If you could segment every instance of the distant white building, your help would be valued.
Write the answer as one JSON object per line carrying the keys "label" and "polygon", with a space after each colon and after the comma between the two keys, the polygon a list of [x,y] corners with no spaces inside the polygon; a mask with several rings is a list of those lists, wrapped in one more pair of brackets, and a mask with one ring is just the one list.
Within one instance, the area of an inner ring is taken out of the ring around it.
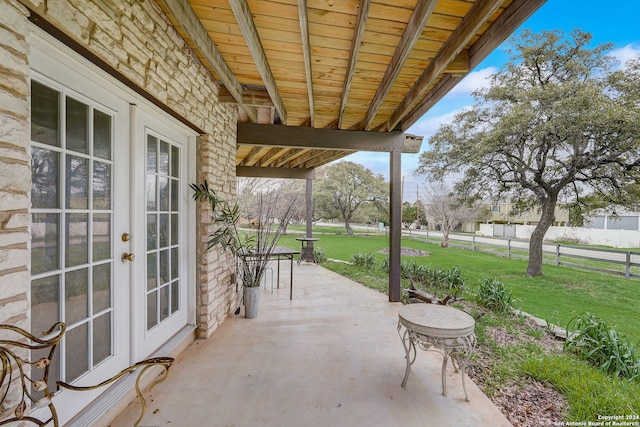
{"label": "distant white building", "polygon": [[588,228],[610,230],[625,230],[640,231],[640,212],[623,207],[615,207],[596,211],[591,215],[584,215],[584,227]]}

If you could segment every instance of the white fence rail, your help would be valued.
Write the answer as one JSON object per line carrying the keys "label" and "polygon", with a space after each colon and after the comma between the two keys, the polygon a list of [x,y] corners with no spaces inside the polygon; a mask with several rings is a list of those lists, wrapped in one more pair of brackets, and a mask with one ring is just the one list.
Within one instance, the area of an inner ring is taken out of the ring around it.
{"label": "white fence rail", "polygon": [[[622,275],[628,278],[640,278],[640,251],[622,250],[610,250],[598,248],[591,248],[560,244],[551,244],[545,243],[543,247],[543,262],[562,266],[567,266]],[[450,233],[449,238],[449,246],[476,251],[491,253],[509,258],[528,258],[528,250],[529,244],[528,240],[507,238],[499,238],[468,234]],[[430,243],[439,244],[443,239],[442,233],[438,231],[403,229],[403,236]]]}

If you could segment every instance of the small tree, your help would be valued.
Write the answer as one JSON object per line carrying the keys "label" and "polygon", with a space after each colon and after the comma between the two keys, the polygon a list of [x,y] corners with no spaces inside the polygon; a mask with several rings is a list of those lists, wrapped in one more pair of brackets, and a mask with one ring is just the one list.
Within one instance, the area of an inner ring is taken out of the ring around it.
{"label": "small tree", "polygon": [[416,221],[417,207],[414,205],[412,205],[408,202],[404,202],[402,209],[402,221],[404,228],[408,228]]}
{"label": "small tree", "polygon": [[443,234],[442,247],[448,247],[449,243],[449,234],[456,227],[468,220],[473,219],[477,216],[478,208],[478,204],[472,205],[468,204],[465,200],[460,197],[449,187],[443,183],[439,183],[428,188],[423,197],[427,220],[434,226],[439,226]]}
{"label": "small tree", "polygon": [[365,205],[372,205],[378,207],[388,204],[388,187],[385,183],[383,176],[379,174],[374,174],[367,168],[352,162],[344,161],[327,166],[324,171],[324,176],[317,184],[314,193],[314,200],[317,214],[322,217],[328,219],[336,218],[344,221],[347,234],[353,234],[350,224],[356,212]]}

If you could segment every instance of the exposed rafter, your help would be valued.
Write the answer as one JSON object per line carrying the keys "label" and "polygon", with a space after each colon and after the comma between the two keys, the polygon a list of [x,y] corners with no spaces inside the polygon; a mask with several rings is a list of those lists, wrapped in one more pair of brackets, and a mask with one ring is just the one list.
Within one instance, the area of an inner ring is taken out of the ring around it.
{"label": "exposed rafter", "polygon": [[547,1],[545,0],[513,0],[510,4],[496,20],[491,26],[470,49],[469,56],[470,68],[474,68],[505,40],[525,21],[539,8]]}
{"label": "exposed rafter", "polygon": [[[468,69],[472,69],[480,63],[514,31],[517,27],[537,10],[547,0],[514,0],[503,12],[492,25],[474,44],[467,53]],[[401,122],[400,130],[405,131],[429,110],[461,80],[462,76],[447,74],[438,82],[430,92]]]}
{"label": "exposed rafter", "polygon": [[247,0],[229,0],[229,3],[239,25],[246,42],[266,88],[283,123],[287,123],[287,113],[282,99],[268,61],[248,5]]}
{"label": "exposed rafter", "polygon": [[306,77],[308,97],[310,116],[310,126],[314,128],[315,120],[315,112],[313,90],[312,68],[311,55],[311,49],[309,35],[308,15],[307,8],[307,0],[298,0],[298,6],[300,26],[301,35]]}
{"label": "exposed rafter", "polygon": [[440,49],[433,60],[420,76],[395,110],[387,122],[386,129],[394,129],[403,118],[414,106],[455,58],[467,45],[477,32],[497,10],[502,5],[502,0],[486,0],[475,2],[458,26]]}
{"label": "exposed rafter", "polygon": [[349,95],[351,84],[356,63],[365,27],[366,21],[369,11],[371,0],[360,0],[354,35],[352,41],[348,66],[345,75],[344,83],[342,91],[341,100],[337,126],[338,129],[342,129],[342,124],[344,112]]}
{"label": "exposed rafter", "polygon": [[419,0],[416,6],[393,56],[391,61],[368,109],[363,121],[363,128],[368,130],[385,98],[395,83],[400,72],[422,32],[428,19],[431,15],[438,0]]}
{"label": "exposed rafter", "polygon": [[165,5],[172,15],[177,23],[192,41],[204,58],[204,59],[220,78],[223,84],[252,121],[257,123],[257,114],[255,109],[244,104],[243,99],[243,90],[241,85],[223,58],[221,53],[211,39],[204,27],[187,0],[162,0]]}

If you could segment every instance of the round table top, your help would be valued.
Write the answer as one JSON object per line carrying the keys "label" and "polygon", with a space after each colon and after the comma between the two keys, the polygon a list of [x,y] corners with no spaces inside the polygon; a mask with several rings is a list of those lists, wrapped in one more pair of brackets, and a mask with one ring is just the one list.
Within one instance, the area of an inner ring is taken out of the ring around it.
{"label": "round table top", "polygon": [[296,239],[296,240],[301,241],[318,241],[321,239],[317,238],[301,237],[297,238]]}
{"label": "round table top", "polygon": [[417,333],[431,337],[452,338],[464,337],[474,332],[475,321],[473,317],[462,311],[448,306],[420,303],[405,305],[399,309],[399,322],[409,329]]}

